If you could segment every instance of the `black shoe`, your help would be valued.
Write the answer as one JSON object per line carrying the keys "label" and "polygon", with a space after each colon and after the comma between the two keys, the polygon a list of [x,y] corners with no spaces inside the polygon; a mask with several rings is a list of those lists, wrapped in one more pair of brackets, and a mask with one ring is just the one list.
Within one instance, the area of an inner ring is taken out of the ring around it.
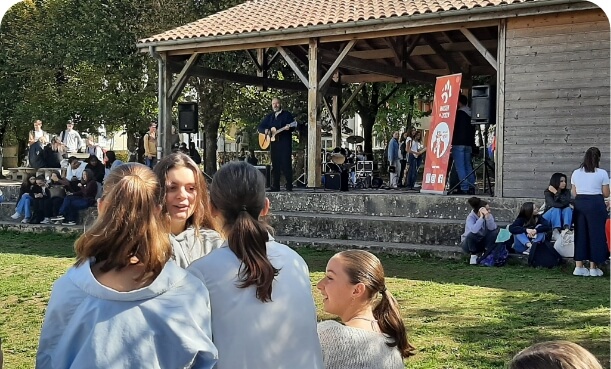
{"label": "black shoe", "polygon": [[276,188],[270,188],[266,191],[269,192],[280,192],[280,189]]}
{"label": "black shoe", "polygon": [[291,187],[287,187],[286,190],[288,192],[292,192],[293,190],[293,188]]}

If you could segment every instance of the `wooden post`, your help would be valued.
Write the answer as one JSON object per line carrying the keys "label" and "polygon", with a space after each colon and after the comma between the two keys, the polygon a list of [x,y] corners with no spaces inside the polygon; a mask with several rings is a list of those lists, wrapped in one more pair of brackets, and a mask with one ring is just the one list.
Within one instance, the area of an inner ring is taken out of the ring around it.
{"label": "wooden post", "polygon": [[171,153],[171,141],[170,143],[172,126],[172,99],[169,93],[169,91],[172,85],[172,75],[169,66],[167,53],[163,53],[159,62],[158,99],[159,108],[158,117],[158,123],[157,156],[158,160]]}
{"label": "wooden post", "polygon": [[497,113],[496,120],[496,149],[494,154],[495,164],[495,182],[494,193],[495,197],[503,197],[503,174],[504,152],[504,117],[505,99],[504,95],[505,91],[506,43],[506,32],[507,28],[505,19],[501,19],[499,24],[498,49],[497,62],[498,60],[497,75],[497,90],[496,109]]}
{"label": "wooden post", "polygon": [[319,78],[318,61],[319,57],[318,48],[318,39],[313,38],[309,40],[309,52],[308,57],[309,61],[308,98],[308,152],[307,175],[307,187],[320,187],[321,183],[321,131],[319,121],[319,92],[318,88]]}
{"label": "wooden post", "polygon": [[332,98],[332,109],[335,120],[334,124],[335,126],[333,131],[334,135],[334,147],[341,147],[342,128],[341,111],[340,113],[341,107],[341,93],[338,95],[334,95]]}

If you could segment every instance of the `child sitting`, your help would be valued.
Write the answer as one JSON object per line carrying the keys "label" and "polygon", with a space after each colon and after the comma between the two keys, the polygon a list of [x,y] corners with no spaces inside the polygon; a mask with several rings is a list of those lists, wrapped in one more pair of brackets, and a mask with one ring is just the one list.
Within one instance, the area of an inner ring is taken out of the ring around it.
{"label": "child sitting", "polygon": [[551,231],[551,223],[544,218],[545,217],[539,216],[538,209],[535,207],[533,202],[525,202],[522,206],[516,220],[509,226],[509,230],[514,236],[514,250],[519,253],[529,254],[533,243],[539,243],[544,241],[546,237],[546,233]]}

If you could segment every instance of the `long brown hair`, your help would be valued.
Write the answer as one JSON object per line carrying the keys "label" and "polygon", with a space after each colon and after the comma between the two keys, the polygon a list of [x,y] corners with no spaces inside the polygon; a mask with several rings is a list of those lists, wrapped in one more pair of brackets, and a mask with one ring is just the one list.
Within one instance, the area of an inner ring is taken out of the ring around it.
{"label": "long brown hair", "polygon": [[214,222],[210,212],[210,205],[208,187],[202,172],[201,172],[196,164],[188,155],[179,152],[173,153],[163,158],[155,165],[154,172],[157,176],[161,186],[161,198],[164,199],[163,204],[163,213],[168,214],[165,200],[167,189],[167,175],[170,170],[183,167],[189,169],[193,172],[195,180],[194,186],[197,194],[193,213],[187,220],[186,226],[194,226],[196,234],[199,234],[200,227],[211,229],[215,229]]}
{"label": "long brown hair", "polygon": [[583,161],[581,165],[585,172],[595,172],[597,167],[599,169],[601,154],[600,150],[596,147],[590,147],[585,153]]}
{"label": "long brown hair", "polygon": [[602,369],[602,367],[595,357],[588,351],[577,344],[567,341],[550,341],[535,344],[525,349],[516,355],[509,364],[509,369],[529,369],[533,368],[542,369]]}
{"label": "long brown hair", "polygon": [[256,286],[256,297],[263,302],[271,301],[273,279],[280,273],[267,258],[267,252],[266,243],[269,239],[269,227],[258,217],[265,206],[265,177],[254,167],[244,161],[227,163],[214,175],[210,191],[210,198],[212,206],[222,214],[223,222],[223,232],[227,237],[229,247],[241,262],[239,273],[239,288],[246,288],[252,285]]}
{"label": "long brown hair", "polygon": [[367,290],[370,302],[372,302],[379,291],[381,298],[373,309],[373,313],[374,317],[377,321],[381,331],[391,337],[394,342],[389,342],[388,346],[393,347],[397,347],[404,359],[413,355],[415,349],[408,341],[406,329],[401,317],[397,301],[387,289],[385,284],[384,271],[383,267],[379,259],[371,253],[363,250],[346,250],[339,253],[335,256],[341,259],[344,270],[348,276],[351,284],[355,285],[359,283],[363,283]]}
{"label": "long brown hair", "polygon": [[100,270],[106,272],[113,270],[120,270],[130,264],[130,257],[136,257],[144,266],[144,272],[138,277],[140,281],[152,279],[158,275],[172,254],[169,238],[169,224],[160,214],[161,201],[159,183],[153,172],[145,165],[134,163],[128,163],[114,169],[105,181],[103,194],[101,199],[104,203],[104,209],[93,224],[74,244],[77,257],[76,266],[83,264],[90,258],[94,257],[97,263],[103,263]]}

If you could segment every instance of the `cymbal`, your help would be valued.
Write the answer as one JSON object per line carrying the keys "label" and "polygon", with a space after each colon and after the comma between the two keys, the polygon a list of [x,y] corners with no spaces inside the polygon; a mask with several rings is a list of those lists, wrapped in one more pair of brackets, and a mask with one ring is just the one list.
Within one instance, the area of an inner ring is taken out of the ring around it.
{"label": "cymbal", "polygon": [[342,165],[345,161],[345,156],[340,153],[334,153],[332,154],[331,155],[331,161],[336,164],[338,165]]}
{"label": "cymbal", "polygon": [[350,136],[347,138],[347,142],[351,144],[355,144],[362,143],[364,140],[364,138],[360,136],[358,136],[352,135],[354,136]]}

